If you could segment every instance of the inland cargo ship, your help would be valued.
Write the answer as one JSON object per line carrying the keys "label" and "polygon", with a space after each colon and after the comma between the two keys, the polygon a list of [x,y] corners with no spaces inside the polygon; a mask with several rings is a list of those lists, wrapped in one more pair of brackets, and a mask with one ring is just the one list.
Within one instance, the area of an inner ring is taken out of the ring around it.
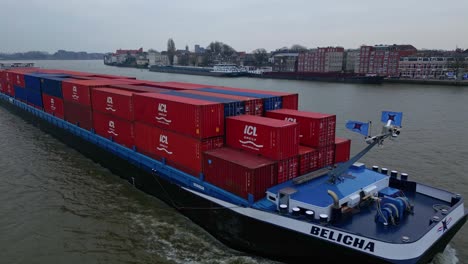
{"label": "inland cargo ship", "polygon": [[410,179],[408,174],[375,166],[369,167],[357,161],[375,146],[400,135],[403,113],[388,111],[382,112],[382,132],[375,135],[369,135],[368,124],[352,120],[345,125],[351,130],[363,134],[366,147],[354,156],[350,156],[351,140],[336,137],[336,115],[298,110],[298,94],[187,83],[146,81],[133,78],[62,70],[48,70],[36,68],[6,69],[0,73],[0,105],[54,136],[123,178],[136,187],[164,201],[202,227],[220,241],[233,248],[288,263],[307,263],[318,259],[333,263],[352,260],[358,263],[429,263],[437,253],[442,251],[468,219],[463,197],[448,190],[442,190]]}
{"label": "inland cargo ship", "polygon": [[212,67],[183,66],[167,66],[153,65],[149,67],[149,71],[156,72],[173,73],[195,75],[209,76],[222,77],[236,77],[247,76],[247,71],[238,66],[234,64],[217,64]]}

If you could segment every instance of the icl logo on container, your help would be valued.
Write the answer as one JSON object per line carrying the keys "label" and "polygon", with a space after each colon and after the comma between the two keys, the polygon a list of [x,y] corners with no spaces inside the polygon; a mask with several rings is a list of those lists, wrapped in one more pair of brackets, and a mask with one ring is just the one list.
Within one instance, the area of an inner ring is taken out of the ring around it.
{"label": "icl logo on container", "polygon": [[6,74],[6,80],[9,81],[10,80],[8,71]]}
{"label": "icl logo on container", "polygon": [[263,145],[255,144],[256,139],[257,135],[257,129],[255,126],[247,125],[244,128],[244,140],[239,140],[239,141],[242,145],[244,147],[256,150],[258,150],[261,148],[263,148]]}
{"label": "icl logo on container", "polygon": [[105,109],[109,111],[115,112],[116,111],[113,107],[113,98],[110,96],[108,96],[106,102],[107,100],[107,107]]}
{"label": "icl logo on container", "polygon": [[19,75],[16,75],[17,83],[18,84],[22,83],[20,81]]}
{"label": "icl logo on container", "polygon": [[74,100],[78,100],[79,99],[78,90],[77,92],[77,88],[78,87],[74,86],[72,88],[72,97]]}
{"label": "icl logo on container", "polygon": [[156,149],[160,151],[164,151],[168,154],[170,155],[174,152],[168,151],[169,145],[168,140],[168,136],[166,135],[161,134],[159,138],[159,146],[161,147],[156,147]]}
{"label": "icl logo on container", "polygon": [[296,118],[289,117],[285,117],[285,121],[296,123],[296,121],[297,123]]}
{"label": "icl logo on container", "polygon": [[162,103],[159,103],[158,106],[158,116],[155,117],[155,118],[158,122],[163,124],[168,125],[173,121],[166,119],[167,115],[167,105]]}
{"label": "icl logo on container", "polygon": [[55,103],[54,99],[52,97],[50,100],[51,106],[51,110],[55,111],[56,110]]}
{"label": "icl logo on container", "polygon": [[114,135],[114,136],[118,136],[118,135],[115,131],[115,125],[114,121],[110,121],[108,122],[109,130],[108,128],[108,133]]}

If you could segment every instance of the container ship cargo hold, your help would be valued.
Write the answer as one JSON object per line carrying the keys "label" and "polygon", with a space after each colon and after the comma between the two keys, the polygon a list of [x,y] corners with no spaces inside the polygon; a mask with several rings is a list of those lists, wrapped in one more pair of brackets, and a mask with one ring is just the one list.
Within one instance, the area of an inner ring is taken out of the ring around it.
{"label": "container ship cargo hold", "polygon": [[[353,260],[358,263],[427,263],[446,246],[468,219],[463,197],[455,193],[412,181],[407,174],[373,166],[369,168],[357,161],[373,147],[400,133],[402,114],[397,112],[382,112],[382,134],[366,137],[367,146],[354,157],[350,156],[351,140],[336,137],[336,115],[298,110],[298,94],[186,83],[149,81],[120,76],[113,76],[63,70],[48,70],[37,68],[17,68],[0,72],[0,105],[54,136],[128,181],[132,185],[168,203],[223,243],[235,249],[289,263],[305,263],[318,259],[332,262]],[[363,124],[355,123],[350,129],[359,130]]]}

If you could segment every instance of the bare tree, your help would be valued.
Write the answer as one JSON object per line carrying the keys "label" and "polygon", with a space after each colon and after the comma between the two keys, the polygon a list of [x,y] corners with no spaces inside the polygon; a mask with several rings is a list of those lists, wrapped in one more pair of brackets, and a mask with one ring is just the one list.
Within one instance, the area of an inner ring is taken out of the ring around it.
{"label": "bare tree", "polygon": [[167,43],[167,48],[168,56],[170,64],[171,65],[173,65],[174,59],[175,54],[176,50],[175,44],[172,38],[170,38]]}
{"label": "bare tree", "polygon": [[258,67],[259,66],[264,66],[268,61],[268,55],[267,51],[263,48],[259,48],[255,50],[254,49],[253,53],[255,61]]}

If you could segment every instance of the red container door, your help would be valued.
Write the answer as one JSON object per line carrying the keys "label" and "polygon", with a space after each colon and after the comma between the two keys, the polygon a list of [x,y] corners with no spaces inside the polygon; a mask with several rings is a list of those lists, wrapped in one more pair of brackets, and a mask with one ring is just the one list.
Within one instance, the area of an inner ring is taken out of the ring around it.
{"label": "red container door", "polygon": [[159,160],[164,158],[168,164],[177,168],[187,173],[197,176],[202,172],[202,153],[207,150],[223,147],[223,137],[216,137],[203,140],[198,139],[145,124],[139,122],[135,122],[135,145],[139,152]]}
{"label": "red container door", "polygon": [[300,143],[307,146],[314,147],[320,147],[334,144],[336,125],[336,115],[325,114],[321,113],[301,111],[286,109],[279,109],[277,110],[267,111],[265,116],[272,118],[289,121],[300,124],[300,132],[301,136]]}
{"label": "red container door", "polygon": [[135,120],[154,125],[161,128],[187,135],[200,139],[220,136],[224,135],[224,108],[223,104],[163,94],[147,93],[143,94],[134,94]]}
{"label": "red container door", "polygon": [[90,87],[88,86],[81,85],[70,82],[63,81],[62,84],[62,91],[64,100],[85,106],[91,106],[90,89]]}
{"label": "red container door", "polygon": [[76,125],[82,128],[87,130],[91,130],[93,128],[92,113],[91,108],[89,107],[78,104],[65,101],[64,102],[64,112],[65,120],[72,124]]}
{"label": "red container door", "polygon": [[298,169],[298,158],[299,157],[295,156],[284,160],[278,161],[278,166],[277,164],[278,172],[278,177],[277,182],[278,184],[297,177]]}
{"label": "red container door", "polygon": [[335,140],[335,156],[334,163],[346,162],[350,159],[351,141],[350,139],[342,138],[337,137]]}
{"label": "red container door", "polygon": [[203,164],[205,180],[227,191],[237,195],[245,199],[249,199],[249,195],[252,195],[253,200],[256,201],[265,197],[266,190],[276,184],[277,178],[277,164],[271,160],[230,148],[221,148],[214,150],[208,151],[204,153],[204,160]]}
{"label": "red container door", "polygon": [[134,144],[134,127],[132,122],[124,119],[97,111],[93,111],[93,122],[94,128],[96,133],[101,136],[116,142],[128,148],[132,148]]}
{"label": "red container door", "polygon": [[314,151],[314,149],[304,146],[300,145],[299,147],[298,164],[298,173],[299,175],[303,175],[311,171],[311,166],[310,161],[312,154]]}
{"label": "red container door", "polygon": [[45,112],[46,112],[59,118],[64,119],[64,104],[63,99],[45,94],[42,94],[43,101],[44,107]]}
{"label": "red container door", "polygon": [[24,88],[25,88],[25,85],[24,74],[20,73],[12,73],[12,78],[11,83],[16,86],[18,86]]}
{"label": "red container door", "polygon": [[287,95],[283,95],[282,98],[282,107],[283,109],[287,109],[298,110],[298,94],[291,94]]}
{"label": "red container door", "polygon": [[6,86],[6,94],[7,94],[13,97],[15,96],[15,92],[13,84],[12,86],[11,83],[7,83]]}
{"label": "red container door", "polygon": [[329,146],[322,147],[318,149],[318,166],[319,168],[323,168],[334,164],[335,154],[334,155],[335,147],[334,145],[331,145]]}
{"label": "red container door", "polygon": [[121,118],[127,120],[133,121],[134,118],[133,103],[132,97],[133,93],[128,91],[124,91],[116,89],[106,88],[96,88],[92,90],[92,107],[94,111],[98,111],[116,116]]}
{"label": "red container door", "polygon": [[227,145],[235,148],[244,150],[254,154],[258,154],[276,160],[283,160],[297,155],[299,142],[299,125],[289,122],[262,117],[245,115],[232,117],[226,118],[226,141]]}

